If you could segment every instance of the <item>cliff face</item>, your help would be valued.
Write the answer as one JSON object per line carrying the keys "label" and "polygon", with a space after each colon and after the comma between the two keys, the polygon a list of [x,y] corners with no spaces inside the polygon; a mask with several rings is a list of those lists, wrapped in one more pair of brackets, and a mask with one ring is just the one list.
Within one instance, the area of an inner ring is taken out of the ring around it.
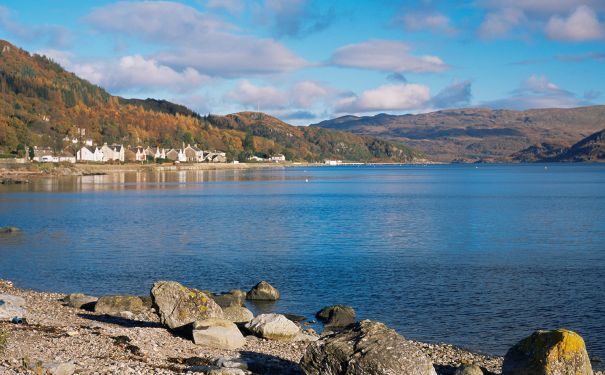
{"label": "cliff face", "polygon": [[99,144],[104,142],[169,147],[179,147],[183,144],[195,144],[204,149],[225,151],[230,159],[244,158],[253,154],[268,155],[284,153],[289,160],[320,161],[327,158],[333,158],[350,161],[369,161],[412,162],[423,155],[397,142],[380,140],[373,137],[356,135],[328,129],[295,127],[265,114],[242,113],[226,116],[201,116],[186,107],[163,100],[147,99],[127,99],[111,95],[102,88],[92,84],[63,69],[60,65],[43,56],[33,55],[5,41],[0,41],[0,154],[6,154],[24,149],[23,145],[36,145],[61,150],[68,145],[62,140],[82,135],[79,129],[85,129],[85,137]]}
{"label": "cliff face", "polygon": [[523,111],[497,110],[475,108],[447,110],[415,115],[392,115],[382,114],[364,117],[348,116],[321,122],[312,126],[335,129],[401,141],[412,147],[422,150],[430,157],[442,161],[515,161],[511,155],[537,144],[541,144],[542,151],[533,150],[539,154],[553,148],[570,145],[587,136],[605,127],[605,105],[566,109],[539,109]]}

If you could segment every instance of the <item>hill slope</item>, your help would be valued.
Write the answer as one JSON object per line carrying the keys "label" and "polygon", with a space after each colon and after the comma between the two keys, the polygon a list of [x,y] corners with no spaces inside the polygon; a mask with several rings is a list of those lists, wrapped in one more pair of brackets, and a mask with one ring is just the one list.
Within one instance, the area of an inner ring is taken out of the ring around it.
{"label": "hill slope", "polygon": [[91,138],[98,143],[115,142],[133,145],[142,144],[167,147],[180,147],[183,143],[196,144],[205,149],[225,150],[231,159],[243,159],[252,154],[261,155],[283,153],[291,160],[321,161],[327,157],[351,161],[377,161],[410,162],[423,155],[399,143],[324,129],[308,129],[292,126],[266,115],[246,113],[224,116],[211,116],[203,117],[183,106],[165,101],[150,99],[125,99],[111,95],[101,88],[77,77],[46,57],[30,54],[5,41],[0,41],[0,154],[11,152],[26,145],[50,146],[57,150],[65,148],[63,138],[76,136],[78,129],[85,129],[87,139]]}
{"label": "hill slope", "polygon": [[391,115],[383,114],[363,117],[347,116],[321,122],[312,126],[334,129],[400,141],[425,152],[432,158],[443,161],[511,161],[511,155],[532,145],[542,143],[558,145],[569,145],[605,127],[605,105],[567,109],[539,109],[523,111],[479,109],[463,109],[447,110],[415,115]]}

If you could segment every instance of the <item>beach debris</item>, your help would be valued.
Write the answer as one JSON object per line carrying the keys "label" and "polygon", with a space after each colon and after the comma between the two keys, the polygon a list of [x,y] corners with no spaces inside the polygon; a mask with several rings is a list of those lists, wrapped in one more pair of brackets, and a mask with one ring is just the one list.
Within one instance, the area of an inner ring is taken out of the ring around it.
{"label": "beach debris", "polygon": [[338,333],[324,337],[310,344],[307,349],[301,361],[301,369],[306,374],[376,375],[381,374],[416,375],[437,375],[432,362],[412,343],[382,323],[367,320],[363,320]]}
{"label": "beach debris", "polygon": [[502,375],[557,375],[562,374],[589,375],[593,373],[583,338],[575,332],[564,329],[557,330],[540,330],[525,338],[509,349],[504,358],[502,370]]}

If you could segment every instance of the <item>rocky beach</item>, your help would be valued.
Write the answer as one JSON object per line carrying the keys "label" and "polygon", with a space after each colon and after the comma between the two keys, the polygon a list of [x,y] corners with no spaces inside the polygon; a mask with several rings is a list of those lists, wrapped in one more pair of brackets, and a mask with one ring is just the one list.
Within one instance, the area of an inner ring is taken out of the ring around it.
{"label": "rocky beach", "polygon": [[[375,369],[367,374],[390,374],[389,365],[416,366],[423,362],[439,375],[456,374],[502,374],[503,358],[477,354],[446,344],[431,344],[407,340],[378,322],[363,321],[332,335],[328,332],[317,334],[303,322],[294,322],[279,314],[264,314],[252,319],[252,314],[242,305],[244,300],[279,298],[279,293],[267,283],[260,283],[248,293],[235,290],[228,293],[218,294],[190,289],[175,282],[154,283],[151,296],[107,296],[98,298],[79,294],[70,295],[21,289],[6,281],[0,281],[0,309],[0,370],[2,374],[164,374],[187,373],[218,374],[301,374],[324,373],[362,374],[353,369],[347,372],[318,367],[335,360],[329,347],[351,342],[360,353],[349,353],[363,366]],[[350,310],[336,306],[317,314],[329,326],[349,323]],[[25,321],[20,322],[8,317],[17,314]],[[376,370],[376,362],[385,367],[383,372]],[[185,324],[193,319],[197,321],[192,325]],[[383,350],[375,350],[382,345],[386,345]]]}

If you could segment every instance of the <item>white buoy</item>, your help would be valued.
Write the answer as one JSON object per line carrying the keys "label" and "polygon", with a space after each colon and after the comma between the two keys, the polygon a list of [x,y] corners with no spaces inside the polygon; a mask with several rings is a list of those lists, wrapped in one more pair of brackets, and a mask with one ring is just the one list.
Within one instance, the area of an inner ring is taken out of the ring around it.
{"label": "white buoy", "polygon": [[310,181],[307,179],[305,179],[305,182],[308,183]]}

